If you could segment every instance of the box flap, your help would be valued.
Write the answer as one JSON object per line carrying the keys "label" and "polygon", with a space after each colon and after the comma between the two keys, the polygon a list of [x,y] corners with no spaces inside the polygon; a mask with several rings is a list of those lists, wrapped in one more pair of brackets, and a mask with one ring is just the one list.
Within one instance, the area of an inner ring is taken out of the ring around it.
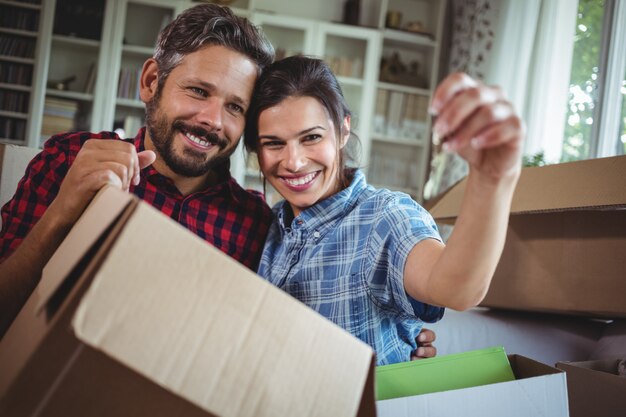
{"label": "box flap", "polygon": [[[538,167],[529,167],[523,169],[513,197],[511,213],[516,214],[531,212],[535,212],[622,207],[626,206],[626,189],[623,185],[623,179],[626,172],[626,155],[616,157],[602,158]],[[467,181],[464,179],[446,193],[434,206],[430,212],[436,220],[448,220],[456,217],[460,208]]]}
{"label": "box flap", "polygon": [[618,359],[608,359],[603,360],[580,362],[560,362],[555,366],[566,371],[571,417],[591,416],[618,417],[624,416],[624,403],[623,398],[626,391],[626,378],[617,375]]}
{"label": "box flap", "polygon": [[120,234],[76,312],[72,325],[78,338],[172,391],[212,413],[222,416],[356,415],[373,360],[372,349],[302,304],[260,278],[244,267],[146,204],[140,203]]}
{"label": "box flap", "polygon": [[105,187],[99,191],[83,214],[76,223],[45,266],[42,273],[42,278],[35,291],[38,300],[37,311],[41,310],[72,270],[81,260],[96,241],[100,238],[104,231],[112,225],[115,220],[134,199],[132,194],[121,192],[113,187]]}
{"label": "box flap", "polygon": [[100,261],[96,253],[98,249],[103,255],[102,247],[109,245],[115,238],[116,229],[123,228],[123,217],[132,214],[132,207],[136,202],[133,197],[117,190],[110,191],[103,189],[95,197],[45,267],[40,282],[24,305],[0,342],[0,398],[17,378],[21,370],[40,347],[59,319],[63,310],[76,303],[72,301],[72,294],[84,291],[84,286],[90,283],[79,280],[84,274],[85,268],[95,268]]}

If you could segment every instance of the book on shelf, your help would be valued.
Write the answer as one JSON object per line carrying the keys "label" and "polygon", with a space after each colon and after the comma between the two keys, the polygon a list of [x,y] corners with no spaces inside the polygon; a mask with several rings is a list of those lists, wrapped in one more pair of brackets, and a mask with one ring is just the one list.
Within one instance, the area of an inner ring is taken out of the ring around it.
{"label": "book on shelf", "polygon": [[94,90],[96,74],[96,62],[92,62],[90,65],[85,81],[84,92],[88,94],[93,94]]}
{"label": "book on shelf", "polygon": [[119,77],[117,95],[118,98],[137,100],[139,100],[140,81],[141,73],[141,68],[121,68]]}
{"label": "book on shelf", "polygon": [[78,111],[78,103],[77,101],[46,96],[44,104],[41,133],[41,136],[46,138],[52,135],[68,131],[74,130],[75,126],[75,118]]}
{"label": "book on shelf", "polygon": [[19,91],[4,90],[0,90],[0,109],[2,110],[19,113],[28,113],[28,102],[29,94],[25,92]]}
{"label": "book on shelf", "polygon": [[33,58],[36,45],[36,39],[25,38],[13,35],[12,34],[0,33],[0,55],[24,58]]}
{"label": "book on shelf", "polygon": [[25,120],[16,119],[4,117],[0,117],[0,137],[4,139],[23,140],[25,137],[25,131],[26,125]]}
{"label": "book on shelf", "polygon": [[425,140],[427,132],[427,125],[426,121],[427,113],[428,99],[427,97],[413,94],[408,94],[406,97],[406,104],[404,109],[404,113],[401,125],[400,137],[401,136],[408,139],[416,139],[420,141]]}
{"label": "book on shelf", "polygon": [[386,130],[387,116],[387,112],[389,96],[389,91],[384,89],[378,89],[377,91],[375,107],[373,122],[373,133],[384,134]]}
{"label": "book on shelf", "polygon": [[143,118],[137,116],[129,115],[124,118],[122,130],[123,128],[123,132],[123,138],[130,138],[134,137],[142,126],[143,126],[144,122]]}
{"label": "book on shelf", "polygon": [[399,136],[401,130],[401,126],[402,118],[404,113],[403,110],[405,103],[406,94],[401,92],[395,91],[391,91],[389,99],[388,111],[387,116],[387,134],[390,136]]}

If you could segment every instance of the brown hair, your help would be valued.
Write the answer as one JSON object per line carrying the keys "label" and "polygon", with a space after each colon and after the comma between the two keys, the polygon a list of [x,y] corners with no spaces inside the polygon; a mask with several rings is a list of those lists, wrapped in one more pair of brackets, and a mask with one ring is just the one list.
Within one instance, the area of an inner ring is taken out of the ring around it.
{"label": "brown hair", "polygon": [[[347,132],[343,132],[343,120],[351,114],[338,81],[326,63],[319,59],[298,55],[280,60],[267,67],[257,82],[251,103],[247,112],[244,134],[244,144],[247,152],[256,152],[258,145],[258,124],[260,113],[269,108],[277,105],[287,98],[292,97],[312,97],[319,101],[326,110],[335,126],[337,137],[341,138]],[[351,142],[338,151],[339,164],[338,175],[339,182],[344,188],[350,182],[349,172],[346,168],[346,162],[355,163],[357,150],[352,147],[356,140],[355,136],[350,131]]]}

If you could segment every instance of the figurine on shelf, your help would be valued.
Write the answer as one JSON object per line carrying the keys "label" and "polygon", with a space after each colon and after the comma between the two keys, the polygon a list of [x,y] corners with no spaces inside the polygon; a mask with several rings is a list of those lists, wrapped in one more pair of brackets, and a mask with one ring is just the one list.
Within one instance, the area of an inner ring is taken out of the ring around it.
{"label": "figurine on shelf", "polygon": [[391,56],[387,58],[383,57],[381,60],[380,81],[404,85],[421,88],[427,88],[428,84],[425,78],[419,73],[420,63],[415,60],[410,62],[408,66],[402,61],[399,52],[393,52]]}
{"label": "figurine on shelf", "polygon": [[402,74],[407,72],[406,65],[402,61],[398,52],[393,52],[391,56],[387,58],[382,57],[381,61],[380,78],[381,81],[393,83],[398,83],[400,78]]}
{"label": "figurine on shelf", "polygon": [[343,23],[351,25],[359,26],[360,8],[360,0],[346,0],[344,4],[343,15]]}
{"label": "figurine on shelf", "polygon": [[55,89],[61,91],[65,91],[69,90],[69,87],[70,83],[76,80],[76,76],[72,75],[62,80],[49,80],[47,84],[47,87],[51,89]]}
{"label": "figurine on shelf", "polygon": [[429,32],[427,30],[425,26],[422,21],[412,21],[403,26],[403,30],[413,33],[423,35],[428,37],[433,40],[433,35]]}

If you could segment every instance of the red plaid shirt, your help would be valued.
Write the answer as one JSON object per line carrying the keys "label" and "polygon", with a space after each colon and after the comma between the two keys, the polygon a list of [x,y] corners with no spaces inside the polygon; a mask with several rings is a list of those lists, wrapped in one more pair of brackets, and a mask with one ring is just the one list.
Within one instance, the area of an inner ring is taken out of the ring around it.
{"label": "red plaid shirt", "polygon": [[[151,165],[142,170],[140,184],[130,188],[131,192],[249,268],[256,271],[272,215],[270,210],[259,193],[244,191],[229,174],[228,165],[219,170],[220,180],[218,184],[207,189],[187,196],[181,194],[170,179],[158,173]],[[87,131],[53,136],[45,143],[43,151],[30,162],[25,175],[20,181],[15,195],[2,209],[2,231],[0,235],[0,260],[7,258],[19,245],[57,195],[62,181],[85,141],[91,138],[99,138],[105,140],[122,140],[112,132],[91,133]],[[134,143],[138,151],[144,150],[144,135],[145,129],[141,129],[136,138],[125,140]]]}

